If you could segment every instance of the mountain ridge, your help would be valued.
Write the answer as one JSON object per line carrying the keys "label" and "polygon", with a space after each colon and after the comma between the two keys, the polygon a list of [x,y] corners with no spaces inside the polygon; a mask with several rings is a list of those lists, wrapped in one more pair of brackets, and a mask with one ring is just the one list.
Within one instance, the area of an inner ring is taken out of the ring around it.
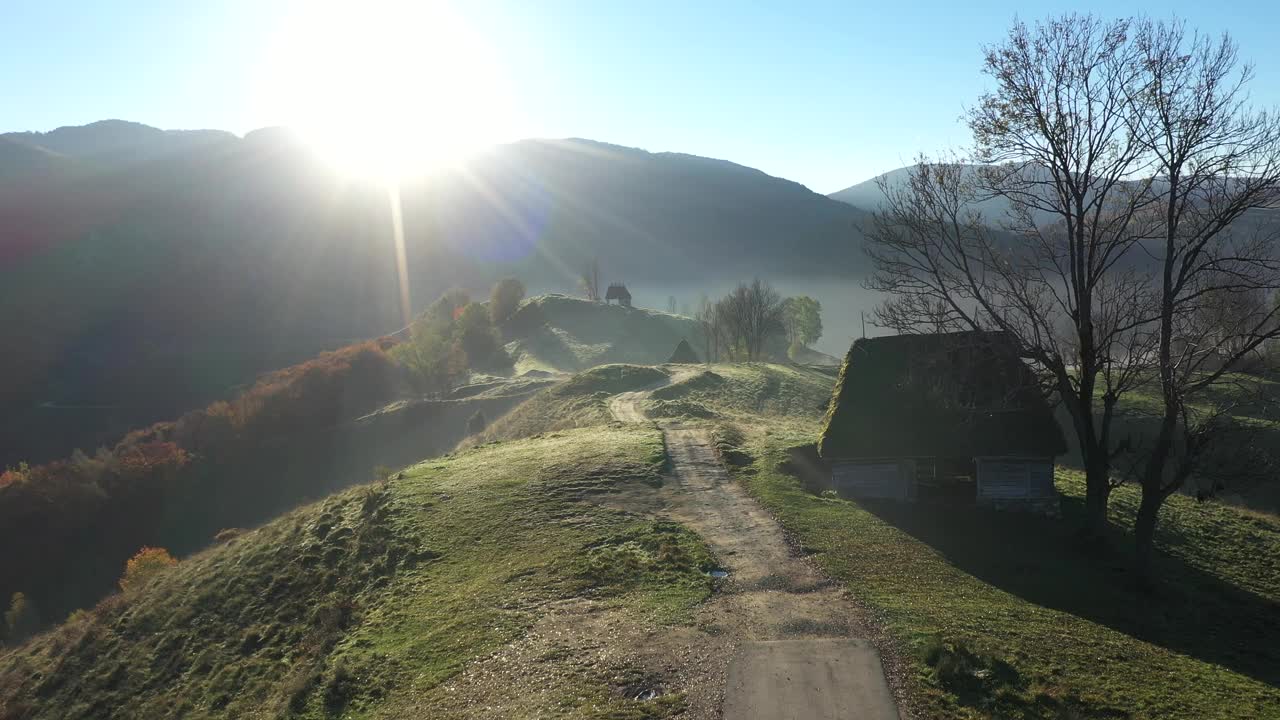
{"label": "mountain ridge", "polygon": [[[78,131],[103,133],[97,145],[81,139],[61,146],[78,151],[39,172],[19,171],[0,177],[0,305],[17,310],[4,318],[8,336],[22,338],[26,351],[1,358],[0,464],[46,459],[75,446],[91,448],[122,429],[141,426],[210,401],[268,368],[294,364],[322,350],[403,328],[386,189],[350,181],[336,173],[288,128],[266,128],[208,143],[204,135],[174,135],[139,124],[109,122]],[[672,295],[689,306],[755,275],[791,282],[788,292],[797,295],[815,277],[843,285],[867,269],[857,229],[866,214],[793,183],[732,162],[676,153],[656,153],[586,140],[529,140],[491,149],[467,163],[401,184],[402,215],[413,311],[454,285],[482,293],[501,276],[519,276],[532,292],[576,292],[583,264],[598,259],[604,282],[626,281],[639,305],[660,306]],[[50,404],[110,406],[94,416],[49,410]],[[144,149],[121,150],[121,138],[152,138]]]}

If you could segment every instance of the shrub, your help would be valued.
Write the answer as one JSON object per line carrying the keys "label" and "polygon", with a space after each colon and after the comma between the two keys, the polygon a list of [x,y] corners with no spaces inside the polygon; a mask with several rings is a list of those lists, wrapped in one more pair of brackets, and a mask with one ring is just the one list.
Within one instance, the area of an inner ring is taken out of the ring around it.
{"label": "shrub", "polygon": [[482,409],[478,409],[469,419],[467,425],[467,430],[468,434],[476,434],[484,431],[487,426],[487,419]]}
{"label": "shrub", "polygon": [[522,282],[515,277],[509,277],[499,281],[493,286],[489,306],[490,319],[495,325],[505,322],[515,313],[524,297],[526,290]]}
{"label": "shrub", "polygon": [[37,612],[25,594],[21,592],[16,592],[12,596],[8,610],[4,613],[3,635],[5,640],[10,644],[18,644],[24,641],[36,632],[40,626],[40,622]]}
{"label": "shrub", "polygon": [[127,561],[125,571],[119,582],[120,589],[125,592],[130,592],[144,586],[151,580],[169,568],[177,564],[177,560],[171,556],[165,548],[143,547],[140,551]]}
{"label": "shrub", "polygon": [[10,467],[0,473],[0,488],[1,488],[26,482],[30,477],[30,466],[25,462],[20,462],[16,468]]}
{"label": "shrub", "polygon": [[481,305],[473,303],[465,307],[455,323],[454,335],[466,356],[468,367],[482,369],[496,368],[502,365],[502,348],[490,322],[489,315]]}
{"label": "shrub", "polygon": [[140,477],[158,471],[168,471],[180,469],[190,461],[190,455],[174,443],[165,441],[151,441],[118,448],[115,455],[120,471],[127,476]]}

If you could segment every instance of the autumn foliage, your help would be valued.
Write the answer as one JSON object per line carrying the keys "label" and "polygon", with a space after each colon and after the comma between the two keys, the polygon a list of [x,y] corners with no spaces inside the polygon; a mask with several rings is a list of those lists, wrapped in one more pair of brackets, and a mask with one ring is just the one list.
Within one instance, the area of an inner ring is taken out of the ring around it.
{"label": "autumn foliage", "polygon": [[143,547],[131,558],[127,561],[124,574],[119,581],[119,586],[122,591],[129,592],[140,588],[163,571],[177,564],[177,560],[171,556],[165,548]]}
{"label": "autumn foliage", "polygon": [[[88,454],[77,450],[71,457],[35,466],[23,464],[0,473],[0,547],[7,548],[5,562],[0,564],[0,598],[21,591],[34,598],[39,606],[63,612],[92,602],[109,588],[119,567],[139,547],[165,542],[162,533],[167,512],[192,497],[230,490],[227,479],[214,471],[281,438],[332,427],[391,400],[401,389],[403,372],[385,352],[395,342],[388,339],[353,345],[263,376],[239,396],[126,435],[117,445]],[[166,558],[147,548],[128,562],[141,572]],[[263,487],[263,478],[240,478],[235,491]],[[133,584],[133,571],[127,570],[119,585]]]}

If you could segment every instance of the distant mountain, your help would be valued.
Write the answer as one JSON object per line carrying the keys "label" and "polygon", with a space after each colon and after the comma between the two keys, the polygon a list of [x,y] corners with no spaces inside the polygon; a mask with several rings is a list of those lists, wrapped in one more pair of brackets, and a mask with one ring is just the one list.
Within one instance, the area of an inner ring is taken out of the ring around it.
{"label": "distant mountain", "polygon": [[14,132],[0,135],[2,139],[70,157],[85,158],[128,152],[139,152],[145,154],[186,149],[212,143],[233,141],[237,136],[229,132],[214,130],[162,130],[139,123],[119,120],[105,120],[82,126],[64,126],[48,132]]}
{"label": "distant mountain", "polygon": [[[886,197],[882,185],[890,189],[901,189],[908,184],[914,165],[890,171],[874,178],[830,194],[828,197],[848,204],[869,212],[874,212],[880,208]],[[987,223],[993,226],[1001,226],[1009,221],[1010,202],[1006,198],[996,197],[977,202],[974,206],[983,216]],[[1035,214],[1037,223],[1047,225],[1059,221],[1059,217],[1050,212],[1037,211]],[[964,168],[966,179],[973,179],[982,165],[969,165]],[[1048,170],[1041,170],[1043,179],[1048,177]]]}
{"label": "distant mountain", "polygon": [[[886,197],[881,185],[891,189],[901,189],[908,184],[914,165],[890,171],[874,178],[830,194],[829,197],[872,213],[879,209]],[[1003,198],[992,198],[975,204],[975,206],[991,224],[997,225],[1005,221],[1011,204]],[[974,178],[981,165],[970,165],[965,167],[966,178]],[[1047,213],[1041,213],[1040,222],[1053,222],[1052,216]]]}
{"label": "distant mountain", "polygon": [[[340,178],[287,129],[267,128],[240,138],[215,131],[171,132],[117,120],[82,127],[0,136],[0,154],[22,155],[29,169],[0,174],[0,305],[11,350],[0,359],[0,464],[61,456],[71,447],[91,449],[117,433],[204,404],[266,369],[292,364],[326,348],[396,330],[401,324],[387,191]],[[401,193],[413,307],[419,310],[450,286],[466,287],[478,295],[502,275],[518,274],[532,291],[576,292],[579,268],[598,257],[604,282],[626,281],[640,303],[660,304],[677,284],[687,304],[750,276],[856,283],[866,266],[857,230],[865,213],[790,182],[726,161],[674,153],[654,153],[585,140],[529,140],[493,148],[461,166],[404,184]]]}

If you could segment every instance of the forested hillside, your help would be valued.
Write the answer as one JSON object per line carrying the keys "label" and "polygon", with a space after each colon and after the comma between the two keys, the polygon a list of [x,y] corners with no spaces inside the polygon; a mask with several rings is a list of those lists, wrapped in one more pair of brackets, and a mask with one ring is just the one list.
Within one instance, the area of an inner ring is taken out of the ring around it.
{"label": "forested hillside", "polygon": [[[217,399],[265,370],[301,361],[313,353],[402,328],[387,192],[341,179],[286,130],[266,128],[241,138],[214,132],[173,133],[113,120],[81,128],[0,136],[0,153],[21,157],[28,170],[0,173],[0,293],[5,335],[22,348],[0,359],[0,465],[50,459],[69,446],[96,447],[124,431]],[[626,281],[635,293],[678,282],[710,291],[766,268],[774,279],[803,274],[809,280],[860,274],[865,262],[856,233],[864,214],[797,185],[730,162],[670,153],[656,154],[583,140],[526,141],[496,148],[463,166],[404,184],[402,194],[411,295],[415,311],[449,287],[483,288],[498,277],[517,273],[532,290],[577,291],[579,270],[591,258],[599,261],[605,282]]]}

